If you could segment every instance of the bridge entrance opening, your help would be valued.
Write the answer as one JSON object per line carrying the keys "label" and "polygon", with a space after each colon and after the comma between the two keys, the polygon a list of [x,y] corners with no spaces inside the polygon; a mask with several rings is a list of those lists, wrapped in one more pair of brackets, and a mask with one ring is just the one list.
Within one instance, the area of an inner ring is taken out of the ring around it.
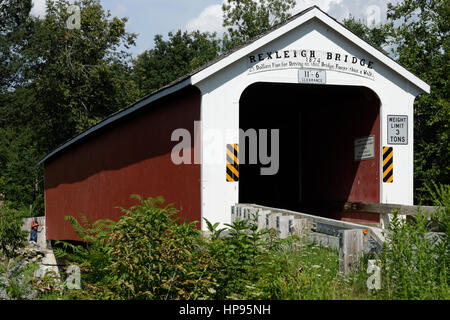
{"label": "bridge entrance opening", "polygon": [[[359,220],[377,222],[378,216],[367,215],[346,217],[344,213],[333,209],[333,204],[347,202],[358,202],[379,203],[380,197],[380,101],[374,92],[364,87],[291,84],[257,83],[248,87],[241,96],[239,117],[241,131],[240,142],[239,203],[253,203],[267,206],[293,210],[355,222]],[[251,163],[252,148],[258,152],[258,163]],[[279,153],[275,145],[277,133],[273,130],[278,129],[279,141]],[[258,141],[256,147],[252,133],[256,132]]]}

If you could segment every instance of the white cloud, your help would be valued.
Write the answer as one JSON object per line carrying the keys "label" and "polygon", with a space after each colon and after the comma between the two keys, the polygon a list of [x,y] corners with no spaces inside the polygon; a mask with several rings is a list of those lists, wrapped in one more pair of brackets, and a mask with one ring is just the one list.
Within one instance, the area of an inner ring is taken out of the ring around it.
{"label": "white cloud", "polygon": [[[367,11],[370,6],[374,6],[380,9],[381,17],[380,16],[381,22],[385,22],[388,0],[332,0],[297,0],[296,7],[292,10],[292,14],[295,14],[314,5],[316,5],[331,16],[339,21],[341,21],[349,16],[350,14],[356,18],[365,20],[369,17],[373,18],[373,10],[370,12]],[[222,12],[222,4],[207,6],[200,14],[199,16],[191,20],[186,24],[185,29],[189,31],[198,30],[202,31],[217,32],[220,34],[226,30],[222,25],[223,21]],[[391,3],[396,3],[401,0],[390,0]]]}
{"label": "white cloud", "polygon": [[218,4],[216,5],[212,5],[207,7],[202,11],[198,17],[190,20],[186,25],[185,29],[188,31],[192,31],[199,30],[203,32],[216,32],[219,34],[221,34],[227,30],[223,27],[222,4]]}
{"label": "white cloud", "polygon": [[33,0],[33,6],[31,11],[31,15],[36,16],[41,16],[41,17],[45,16],[46,12],[46,0]]}
{"label": "white cloud", "polygon": [[326,12],[329,10],[331,4],[338,3],[339,3],[343,0],[296,0],[297,3],[294,9],[293,8],[293,13],[297,13],[310,7],[315,5],[319,7],[321,9]]}
{"label": "white cloud", "polygon": [[[199,16],[191,20],[186,24],[185,29],[189,31],[199,30],[203,32],[209,31],[210,32],[217,32],[219,35],[227,30],[223,26],[223,19],[222,4],[218,4],[216,5],[211,5],[207,7],[201,12]],[[297,0],[297,3],[295,7],[292,11],[293,14],[297,13],[311,6],[316,5],[322,9],[322,10],[327,11],[331,3],[338,3],[343,0]],[[226,1],[227,0],[223,0],[222,3]]]}
{"label": "white cloud", "polygon": [[380,13],[379,22],[386,22],[387,3],[397,4],[400,0],[371,0],[361,1],[347,0],[343,0],[338,3],[334,3],[330,4],[328,13],[333,17],[340,21],[346,18],[350,15],[358,19],[362,19],[364,21],[367,19],[373,19],[375,14]]}

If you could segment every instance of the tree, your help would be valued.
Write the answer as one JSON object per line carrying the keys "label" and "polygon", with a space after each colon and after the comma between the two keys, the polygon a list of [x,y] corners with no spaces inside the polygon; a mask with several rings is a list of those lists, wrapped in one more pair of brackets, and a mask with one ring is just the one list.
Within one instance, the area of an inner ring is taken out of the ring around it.
{"label": "tree", "polygon": [[2,169],[0,176],[0,192],[6,195],[8,200],[13,204],[15,208],[24,211],[29,211],[31,206],[31,215],[43,215],[43,194],[38,192],[43,189],[43,183],[42,179],[43,171],[41,167],[36,165],[39,158],[36,146],[36,136],[29,130],[22,128],[7,127],[0,129],[0,166]]}
{"label": "tree", "polygon": [[0,0],[0,87],[0,93],[7,90],[15,83],[19,83],[22,78],[20,73],[21,61],[20,53],[30,35],[30,29],[29,16],[32,5],[32,0]]}
{"label": "tree", "polygon": [[361,38],[380,50],[384,52],[383,46],[387,44],[388,40],[389,31],[388,26],[382,26],[370,28],[361,20],[357,19],[352,16],[348,16],[350,17],[343,20],[343,24],[354,33]]}
{"label": "tree", "polygon": [[38,118],[30,107],[35,101],[33,92],[27,88],[19,87],[13,91],[0,94],[0,193],[5,194],[13,207],[22,211],[30,211],[32,216],[42,215],[44,211],[43,191],[43,168],[37,165],[37,163],[44,153],[37,142],[41,139],[34,128],[34,124],[38,122]]}
{"label": "tree", "polygon": [[[81,24],[79,29],[68,29],[67,22],[72,13],[67,10],[71,4],[66,0],[47,1],[47,13],[44,18],[28,17],[26,21],[30,34],[23,34],[23,44],[18,52],[20,68],[6,83],[4,92],[0,94],[0,134],[1,138],[0,153],[0,192],[5,194],[7,199],[13,201],[15,208],[43,205],[42,196],[43,185],[42,168],[36,167],[37,162],[47,153],[73,136],[134,101],[139,97],[139,90],[131,78],[130,55],[122,51],[121,46],[128,48],[134,44],[135,35],[127,32],[125,28],[126,19],[114,17],[107,11],[103,10],[99,0],[82,0],[76,4],[80,6]],[[7,21],[15,21],[8,11],[5,15]],[[40,186],[36,195],[36,184]],[[20,75],[23,81],[16,81]]]}
{"label": "tree", "polygon": [[222,5],[224,22],[222,26],[227,27],[228,33],[224,39],[224,45],[227,50],[240,44],[244,43],[251,38],[256,36],[266,31],[277,24],[286,21],[290,16],[290,10],[294,8],[296,0],[229,0]]}
{"label": "tree", "polygon": [[162,35],[155,36],[155,47],[139,55],[133,62],[134,79],[144,95],[150,93],[185,75],[215,58],[219,53],[230,49],[256,35],[267,30],[276,24],[284,21],[290,16],[289,11],[295,4],[295,0],[263,0],[259,1],[245,0],[232,0],[223,4],[224,26],[229,27],[224,39],[217,39],[216,34],[204,33],[199,31],[191,32],[183,32],[179,29],[176,33],[168,33],[168,40],[164,40]]}
{"label": "tree", "polygon": [[134,78],[141,91],[142,95],[145,95],[155,91],[201,66],[216,57],[220,51],[220,40],[216,39],[216,34],[204,33],[197,31],[189,33],[179,30],[175,33],[168,33],[169,40],[164,40],[162,35],[156,35],[154,39],[155,47],[140,54],[133,62],[134,68],[133,67]]}
{"label": "tree", "polygon": [[450,128],[449,76],[450,72],[449,59],[450,2],[443,0],[408,0],[394,5],[388,4],[388,18],[394,26],[392,33],[395,57],[399,62],[426,82],[431,85],[431,93],[419,96],[415,102],[415,170],[416,202],[430,203],[431,197],[426,187],[426,183],[450,184],[449,170],[450,166]]}
{"label": "tree", "polygon": [[135,35],[125,32],[126,18],[111,18],[110,13],[103,10],[98,0],[84,0],[80,2],[81,28],[69,30],[66,25],[70,13],[68,9],[70,3],[65,0],[57,2],[47,1],[47,14],[44,19],[35,19],[33,35],[26,53],[28,60],[31,83],[27,86],[33,93],[36,100],[29,107],[40,116],[36,124],[44,151],[50,150],[79,132],[91,126],[105,117],[136,100],[138,96],[137,88],[129,77],[130,70],[127,64],[127,55],[118,49],[121,44],[128,47],[134,44]]}
{"label": "tree", "polygon": [[24,242],[27,233],[21,230],[22,224],[22,218],[20,213],[16,209],[11,208],[10,204],[7,200],[6,202],[0,205],[0,251],[9,259],[13,258],[17,255],[17,250],[24,247]]}
{"label": "tree", "polygon": [[379,48],[387,45],[391,47],[391,55],[394,59],[425,81],[431,86],[431,93],[416,98],[414,109],[414,138],[415,168],[414,172],[415,184],[415,203],[431,204],[431,196],[426,185],[432,183],[449,184],[450,151],[449,130],[450,111],[449,94],[449,54],[450,6],[448,1],[438,0],[406,0],[395,5],[388,4],[387,23],[383,26],[370,29],[359,20],[350,17],[344,20],[344,24],[356,34],[373,45]]}

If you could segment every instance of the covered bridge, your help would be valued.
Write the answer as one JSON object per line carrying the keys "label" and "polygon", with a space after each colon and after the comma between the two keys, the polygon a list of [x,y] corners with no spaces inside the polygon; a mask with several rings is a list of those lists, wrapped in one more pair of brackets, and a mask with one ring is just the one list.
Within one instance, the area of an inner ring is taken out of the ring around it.
{"label": "covered bridge", "polygon": [[[163,195],[168,203],[175,203],[184,218],[200,221],[204,229],[203,217],[212,222],[230,223],[230,207],[237,203],[252,203],[288,209],[313,211],[324,203],[347,202],[383,203],[413,205],[413,104],[416,96],[431,90],[427,84],[386,55],[357,36],[317,7],[311,7],[233,51],[221,56],[205,66],[114,114],[59,147],[42,159],[45,169],[45,205],[47,240],[78,239],[63,216],[84,214],[92,220],[103,218],[117,219],[122,213],[116,207],[127,207],[135,202],[129,198],[132,193],[146,197]],[[380,216],[364,213],[353,217],[354,221],[378,221]],[[319,212],[337,219],[353,219],[337,212]]]}

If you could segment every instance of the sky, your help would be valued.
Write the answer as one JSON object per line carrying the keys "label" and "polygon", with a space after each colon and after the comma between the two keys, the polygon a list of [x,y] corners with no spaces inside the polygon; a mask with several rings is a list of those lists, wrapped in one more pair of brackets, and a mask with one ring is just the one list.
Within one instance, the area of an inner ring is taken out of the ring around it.
{"label": "sky", "polygon": [[[127,31],[137,33],[136,46],[131,49],[131,53],[135,56],[152,47],[155,34],[161,34],[165,36],[171,31],[183,30],[190,31],[197,30],[221,33],[225,30],[222,25],[223,20],[221,7],[224,0],[101,0],[102,6],[114,16],[128,18]],[[385,22],[387,0],[298,0],[292,14],[297,13],[313,5],[317,6],[339,21],[351,15],[357,18],[372,21],[376,17],[381,22]],[[45,0],[33,0],[32,15],[41,16],[45,15]],[[400,0],[390,0],[395,3]]]}

